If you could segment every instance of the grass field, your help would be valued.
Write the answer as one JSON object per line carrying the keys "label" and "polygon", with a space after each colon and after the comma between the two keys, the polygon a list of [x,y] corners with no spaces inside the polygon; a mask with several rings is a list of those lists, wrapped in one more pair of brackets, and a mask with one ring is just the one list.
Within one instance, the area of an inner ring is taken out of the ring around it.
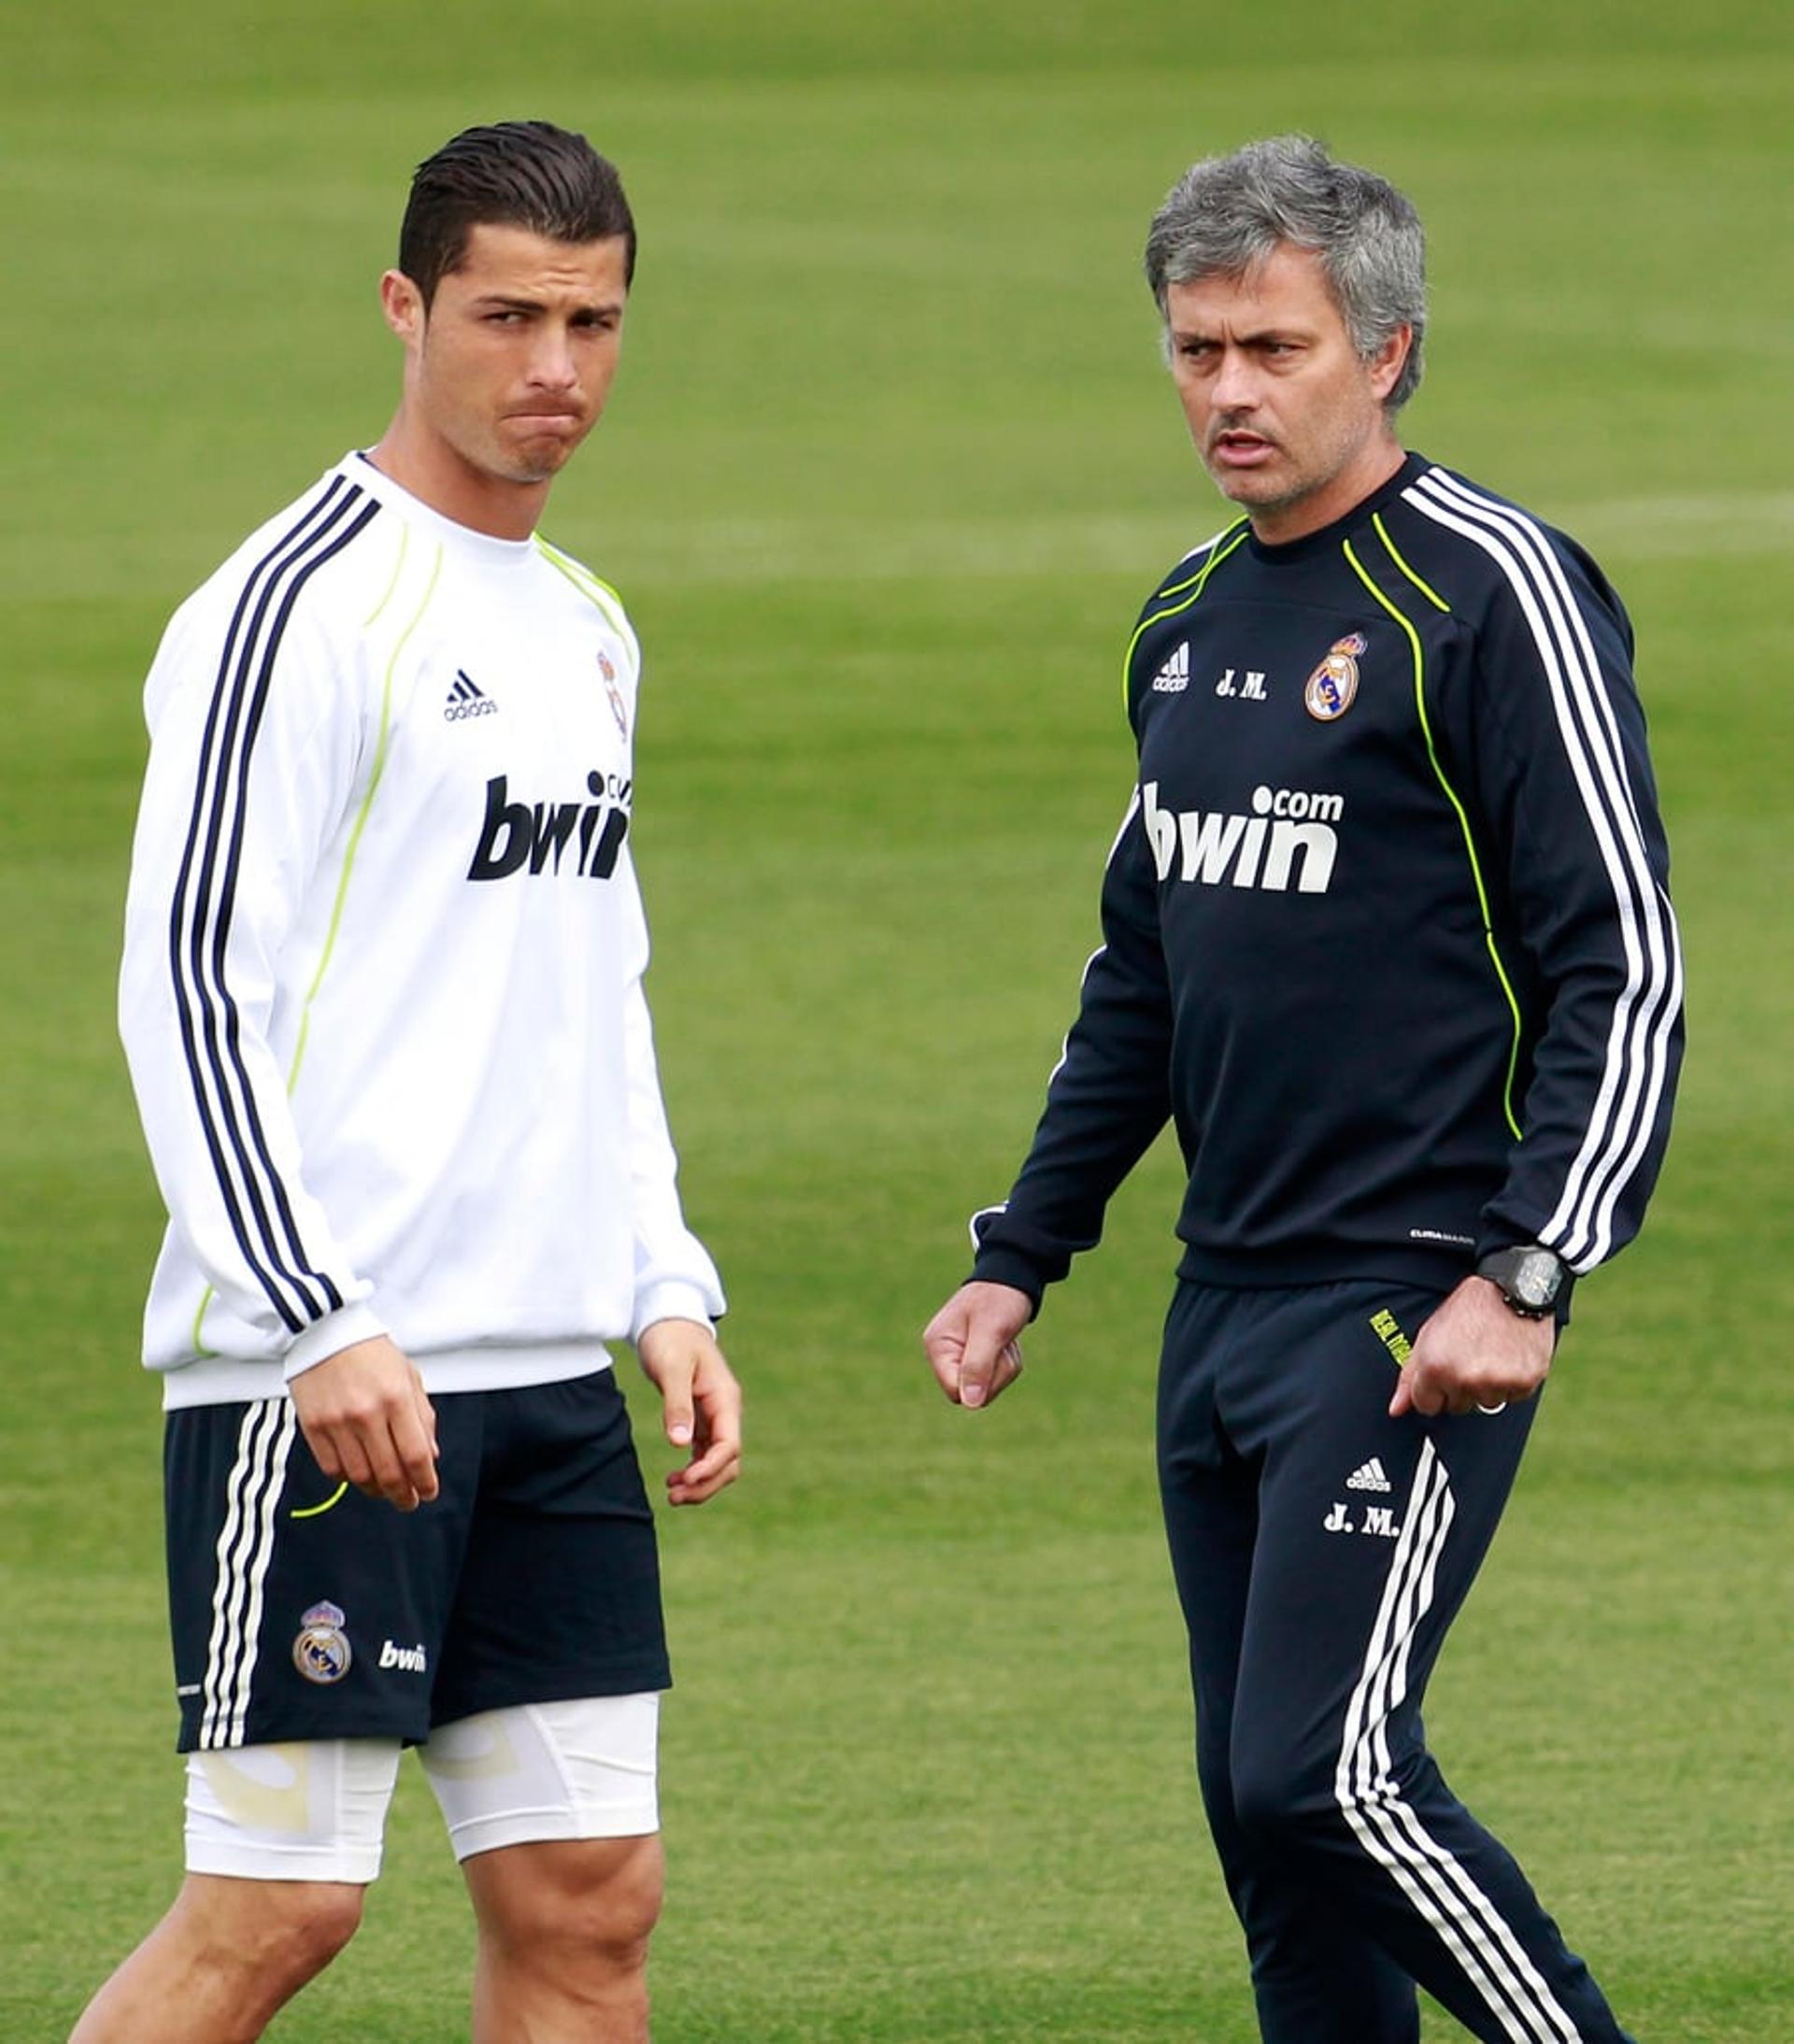
{"label": "grass field", "polygon": [[[1794,1378],[1788,1370],[1791,1010],[1788,617],[1794,606],[1794,268],[1788,264],[1794,37],[1783,9],[1513,0],[1474,10],[1291,5],[1205,21],[1168,5],[636,5],[354,7],[30,10],[0,19],[0,171],[8,252],[0,599],[8,794],[0,811],[0,1570],[9,1663],[0,1693],[0,2040],[52,2040],[173,1890],[180,1804],[161,1600],[157,1399],[133,1360],[159,1213],[111,1029],[111,981],[141,736],[139,680],[166,611],[246,531],[385,420],[396,368],[373,300],[411,163],[469,121],[536,113],[587,128],[625,167],[645,238],[622,376],[602,434],[557,492],[548,531],[622,587],[649,651],[636,828],[659,947],[652,987],[690,1210],[731,1285],[730,1347],[750,1389],[751,1464],[734,1495],[664,1529],[678,1685],[664,1721],[671,1898],[655,1961],[662,2044],[1242,2044],[1254,2036],[1237,1939],[1200,1824],[1176,1625],[1150,1476],[1151,1357],[1173,1261],[1174,1163],[1156,1153],[1116,1204],[1108,1242],[1049,1306],[1020,1388],[975,1421],[937,1401],[915,1334],[963,1266],[962,1215],[1008,1183],[1092,941],[1095,878],[1131,775],[1115,674],[1139,598],[1218,518],[1165,387],[1136,258],[1150,207],[1192,155],[1296,126],[1385,168],[1417,197],[1433,235],[1434,332],[1408,439],[1579,532],[1633,608],[1690,965],[1690,1057],[1678,1130],[1650,1227],[1617,1271],[1588,1284],[1508,1525],[1434,1685],[1429,1725],[1458,1785],[1508,1837],[1644,2044],[1787,2044],[1794,2035]],[[407,1769],[363,1936],[271,2034],[413,2044],[463,2035],[467,1913],[426,1790]]]}

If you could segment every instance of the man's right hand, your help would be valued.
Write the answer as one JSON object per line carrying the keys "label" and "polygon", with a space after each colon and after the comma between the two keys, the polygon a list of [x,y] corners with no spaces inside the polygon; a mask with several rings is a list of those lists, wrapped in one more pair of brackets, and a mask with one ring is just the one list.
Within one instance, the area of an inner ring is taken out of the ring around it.
{"label": "man's right hand", "polygon": [[954,1402],[975,1409],[990,1403],[1021,1372],[1022,1361],[1018,1337],[1033,1314],[1030,1296],[1011,1286],[985,1281],[971,1281],[961,1287],[935,1314],[922,1333],[923,1345],[944,1394]]}
{"label": "man's right hand", "polygon": [[288,1385],[301,1429],[322,1473],[408,1512],[437,1496],[439,1487],[435,1466],[438,1454],[434,1413],[414,1364],[384,1335],[354,1343],[294,1376]]}

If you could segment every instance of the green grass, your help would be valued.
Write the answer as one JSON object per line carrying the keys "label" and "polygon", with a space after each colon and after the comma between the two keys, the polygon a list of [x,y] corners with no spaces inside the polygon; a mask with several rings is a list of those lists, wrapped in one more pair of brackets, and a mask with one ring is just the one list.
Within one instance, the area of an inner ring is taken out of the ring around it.
{"label": "green grass", "polygon": [[[1790,1380],[1780,1355],[1794,1292],[1780,1229],[1791,1176],[1787,632],[1794,278],[1784,259],[1794,46],[1776,9],[1720,5],[1236,9],[1206,21],[1168,6],[561,6],[146,11],[102,4],[0,22],[0,188],[9,224],[0,602],[9,788],[0,813],[1,1582],[10,1657],[0,1702],[0,2037],[53,2039],[174,1887],[179,1815],[161,1593],[156,1396],[132,1364],[159,1212],[111,1030],[111,978],[141,737],[137,688],[165,613],[245,531],[385,420],[395,368],[373,303],[409,163],[466,121],[536,111],[586,127],[623,163],[645,235],[622,378],[601,437],[558,491],[548,528],[624,589],[648,648],[637,838],[658,935],[652,991],[691,1213],[723,1263],[753,1433],[741,1489],[665,1528],[677,1687],[664,1738],[671,1897],[654,1964],[662,2044],[1247,2044],[1244,1966],[1195,1805],[1178,1632],[1150,1483],[1150,1365],[1173,1256],[1174,1165],[1156,1153],[1116,1204],[1107,1244],[1050,1306],[1020,1388],[975,1422],[936,1401],[915,1332],[963,1266],[962,1215],[1008,1182],[1093,932],[1095,875],[1131,777],[1116,674],[1135,604],[1168,561],[1219,522],[1160,373],[1136,258],[1149,207],[1192,154],[1302,125],[1402,180],[1432,230],[1435,319],[1410,440],[1578,531],[1633,608],[1690,963],[1690,1057],[1679,1129],[1649,1229],[1616,1274],[1589,1284],[1505,1531],[1434,1684],[1429,1725],[1457,1784],[1498,1824],[1649,2044],[1787,2044],[1790,2014]],[[462,2036],[467,1911],[427,1794],[407,1769],[363,1936],[272,2033],[286,2044]]]}

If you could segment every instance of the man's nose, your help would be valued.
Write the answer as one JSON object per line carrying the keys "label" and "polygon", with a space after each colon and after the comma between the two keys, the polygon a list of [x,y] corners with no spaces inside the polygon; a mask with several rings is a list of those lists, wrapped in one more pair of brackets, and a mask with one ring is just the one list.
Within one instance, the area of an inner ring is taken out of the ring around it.
{"label": "man's nose", "polygon": [[1258,378],[1253,365],[1244,349],[1225,349],[1210,392],[1212,405],[1217,409],[1229,412],[1252,409],[1256,405],[1258,396]]}
{"label": "man's nose", "polygon": [[532,380],[546,388],[559,390],[569,388],[577,381],[577,373],[569,337],[565,332],[548,326],[540,335],[531,362]]}

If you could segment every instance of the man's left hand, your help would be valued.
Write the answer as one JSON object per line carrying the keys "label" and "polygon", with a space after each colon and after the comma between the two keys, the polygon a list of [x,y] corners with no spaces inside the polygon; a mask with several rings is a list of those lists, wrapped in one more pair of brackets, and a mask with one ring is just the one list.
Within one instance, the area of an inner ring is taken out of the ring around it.
{"label": "man's left hand", "polygon": [[1549,1316],[1533,1321],[1514,1313],[1491,1281],[1473,1275],[1460,1283],[1423,1324],[1398,1383],[1388,1412],[1397,1418],[1411,1411],[1429,1417],[1444,1412],[1461,1414],[1477,1408],[1489,1412],[1531,1397],[1541,1387],[1551,1366],[1557,1328]]}
{"label": "man's left hand", "polygon": [[666,1478],[670,1500],[673,1505],[702,1503],[736,1480],[741,1460],[742,1391],[711,1331],[697,1322],[669,1317],[644,1329],[635,1346],[643,1370],[662,1394],[666,1438],[676,1447],[691,1446],[691,1459]]}

